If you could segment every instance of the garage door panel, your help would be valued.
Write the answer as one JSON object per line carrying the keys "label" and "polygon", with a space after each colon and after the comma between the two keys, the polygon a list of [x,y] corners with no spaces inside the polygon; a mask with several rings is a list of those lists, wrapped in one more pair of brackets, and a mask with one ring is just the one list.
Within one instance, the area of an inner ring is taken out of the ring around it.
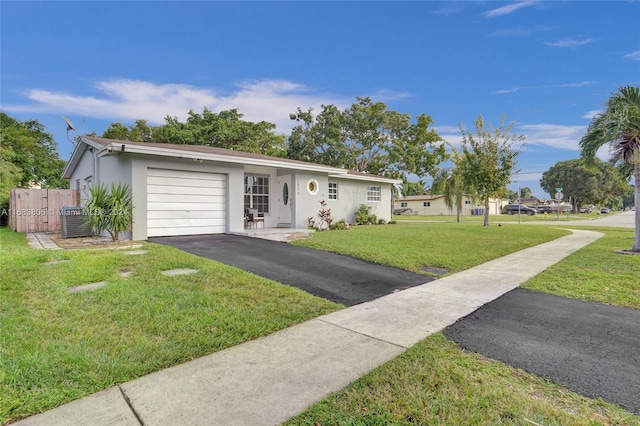
{"label": "garage door panel", "polygon": [[224,201],[224,195],[200,194],[168,194],[152,193],[147,195],[148,202],[164,202],[175,203],[196,204],[200,203],[219,204]]}
{"label": "garage door panel", "polygon": [[147,178],[147,233],[148,237],[222,233],[226,231],[226,176],[221,174],[174,170],[154,169],[148,169]]}
{"label": "garage door panel", "polygon": [[165,186],[184,185],[194,187],[223,187],[225,183],[225,178],[207,179],[179,178],[180,177],[160,177],[148,176],[147,183],[150,185]]}
{"label": "garage door panel", "polygon": [[177,186],[167,186],[149,185],[147,193],[150,194],[164,194],[187,195],[201,195],[224,196],[225,192],[225,188],[201,187]]}
{"label": "garage door panel", "polygon": [[223,206],[218,203],[209,203],[191,204],[188,206],[188,210],[184,203],[172,203],[153,202],[148,204],[148,211],[225,211]]}
{"label": "garage door panel", "polygon": [[201,227],[190,227],[172,228],[152,229],[148,231],[148,237],[172,236],[193,235],[216,234],[221,233],[218,227]]}
{"label": "garage door panel", "polygon": [[169,226],[169,228],[194,228],[199,226],[204,227],[215,227],[224,226],[224,219],[213,219],[215,218],[201,219],[194,218],[192,219],[150,219],[146,222],[149,229],[158,229]]}
{"label": "garage door panel", "polygon": [[213,211],[209,210],[195,210],[185,211],[183,207],[182,209],[170,210],[155,210],[148,212],[148,220],[157,219],[200,219],[219,218],[224,220],[225,216],[224,210]]}

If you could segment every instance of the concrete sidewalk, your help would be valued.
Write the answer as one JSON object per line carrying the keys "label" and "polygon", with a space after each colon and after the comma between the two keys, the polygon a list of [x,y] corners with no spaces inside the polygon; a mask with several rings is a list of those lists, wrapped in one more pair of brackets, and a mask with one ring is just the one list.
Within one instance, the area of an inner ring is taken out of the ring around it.
{"label": "concrete sidewalk", "polygon": [[385,362],[394,358],[419,341],[451,324],[519,285],[565,257],[601,237],[601,233],[575,230],[571,235],[497,259],[459,273],[317,318],[261,338],[137,379],[21,421],[15,425],[267,425],[279,424]]}

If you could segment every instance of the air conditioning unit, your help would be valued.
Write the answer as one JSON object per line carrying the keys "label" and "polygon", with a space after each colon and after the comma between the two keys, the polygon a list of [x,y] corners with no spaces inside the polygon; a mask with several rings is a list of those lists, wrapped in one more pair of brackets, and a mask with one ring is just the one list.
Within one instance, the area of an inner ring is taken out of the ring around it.
{"label": "air conditioning unit", "polygon": [[61,212],[61,221],[62,237],[64,238],[85,237],[92,236],[92,229],[88,226],[85,225],[85,215],[82,207],[62,207]]}

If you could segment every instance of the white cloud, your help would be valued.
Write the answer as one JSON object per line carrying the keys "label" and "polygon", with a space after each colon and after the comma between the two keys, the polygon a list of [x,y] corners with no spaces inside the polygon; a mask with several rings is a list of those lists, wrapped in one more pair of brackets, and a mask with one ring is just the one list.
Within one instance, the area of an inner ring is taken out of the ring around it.
{"label": "white cloud", "polygon": [[507,15],[512,13],[522,8],[526,7],[531,6],[537,3],[535,0],[526,0],[519,2],[513,3],[508,5],[493,9],[484,13],[483,15],[488,18],[492,18]]}
{"label": "white cloud", "polygon": [[628,59],[640,61],[640,50],[636,50],[626,55],[623,56]]}
{"label": "white cloud", "polygon": [[[4,105],[4,109],[10,111],[75,114],[83,117],[134,122],[135,119],[147,119],[152,124],[163,124],[165,115],[175,116],[184,121],[189,110],[200,113],[204,107],[215,112],[237,108],[247,121],[267,121],[277,124],[277,132],[286,133],[294,126],[288,115],[299,107],[306,109],[313,107],[315,112],[319,112],[322,104],[333,104],[341,108],[347,108],[353,100],[340,96],[315,93],[305,85],[283,80],[264,80],[240,83],[230,93],[222,94],[214,89],[183,84],[159,84],[138,80],[116,79],[97,82],[94,87],[97,93],[89,95],[80,95],[69,93],[34,89],[26,91],[26,97],[34,103],[23,105]],[[385,94],[390,97],[392,91]]]}
{"label": "white cloud", "polygon": [[507,89],[502,89],[496,90],[491,93],[495,94],[506,94],[515,93],[521,90],[538,89],[544,89],[565,88],[582,87],[595,84],[595,81],[584,81],[580,82],[576,82],[560,84],[555,85],[533,86],[517,86]]}
{"label": "white cloud", "polygon": [[581,81],[583,82],[568,83],[562,84],[555,86],[547,86],[544,88],[548,88],[561,87],[559,88],[566,87],[582,87],[595,84],[597,82],[593,81]]}
{"label": "white cloud", "polygon": [[514,88],[506,89],[500,89],[493,92],[491,93],[498,94],[506,94],[515,93],[524,88],[526,87],[512,87]]}
{"label": "white cloud", "polygon": [[528,124],[520,125],[514,130],[526,136],[526,142],[528,146],[545,146],[558,149],[575,150],[579,150],[579,142],[586,130],[587,126],[576,126],[548,124]]}
{"label": "white cloud", "polygon": [[591,120],[597,116],[598,115],[602,114],[604,111],[600,109],[596,110],[591,110],[585,113],[582,117],[582,118],[586,119]]}
{"label": "white cloud", "polygon": [[563,48],[567,47],[571,48],[580,46],[591,43],[596,40],[592,38],[574,39],[566,38],[552,42],[545,42],[545,44],[550,46]]}

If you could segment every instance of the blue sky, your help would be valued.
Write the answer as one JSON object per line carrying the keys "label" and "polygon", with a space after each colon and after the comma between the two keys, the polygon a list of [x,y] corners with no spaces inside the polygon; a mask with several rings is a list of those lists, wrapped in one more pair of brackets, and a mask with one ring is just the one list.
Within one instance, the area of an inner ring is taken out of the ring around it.
{"label": "blue sky", "polygon": [[287,134],[293,124],[287,117],[299,107],[320,109],[321,104],[334,104],[346,109],[360,95],[387,103],[390,108],[416,116],[423,113],[433,116],[437,132],[454,144],[461,140],[458,124],[470,129],[479,113],[489,122],[497,124],[502,113],[528,141],[518,161],[521,172],[510,187],[529,186],[538,197],[546,196],[538,186],[541,173],[560,161],[579,157],[578,143],[593,116],[621,85],[640,85],[640,2],[626,1],[587,2],[579,1],[550,2],[525,0],[516,2],[110,2],[0,2],[1,24],[1,109],[20,120],[37,119],[54,135],[61,157],[67,159],[74,148],[67,140],[62,114],[78,125],[85,120],[78,132],[100,134],[114,121],[131,124],[139,117],[160,125],[167,114],[185,120],[188,111],[239,109],[250,121],[266,120],[277,124],[279,133]]}

